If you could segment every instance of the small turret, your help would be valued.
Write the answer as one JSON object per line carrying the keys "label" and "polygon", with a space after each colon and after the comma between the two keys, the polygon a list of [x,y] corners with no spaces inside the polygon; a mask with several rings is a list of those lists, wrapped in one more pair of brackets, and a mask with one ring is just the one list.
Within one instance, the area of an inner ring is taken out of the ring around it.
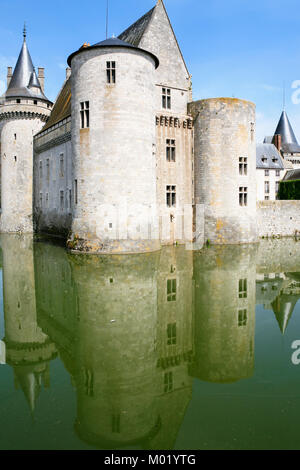
{"label": "small turret", "polygon": [[0,105],[0,125],[1,159],[1,232],[18,232],[29,233],[33,232],[32,211],[32,198],[33,190],[32,186],[33,174],[33,136],[42,129],[50,114],[52,105],[44,93],[43,89],[35,71],[33,63],[26,43],[26,28],[24,27],[23,35],[24,39],[17,62],[13,72],[9,67],[8,80],[8,86]]}

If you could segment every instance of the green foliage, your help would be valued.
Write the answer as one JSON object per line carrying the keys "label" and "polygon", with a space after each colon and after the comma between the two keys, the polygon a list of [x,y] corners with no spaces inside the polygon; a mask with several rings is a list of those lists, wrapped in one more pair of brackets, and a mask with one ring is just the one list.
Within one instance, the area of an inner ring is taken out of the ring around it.
{"label": "green foliage", "polygon": [[300,200],[300,180],[293,180],[289,181],[284,181],[280,182],[278,195],[278,199],[283,200]]}

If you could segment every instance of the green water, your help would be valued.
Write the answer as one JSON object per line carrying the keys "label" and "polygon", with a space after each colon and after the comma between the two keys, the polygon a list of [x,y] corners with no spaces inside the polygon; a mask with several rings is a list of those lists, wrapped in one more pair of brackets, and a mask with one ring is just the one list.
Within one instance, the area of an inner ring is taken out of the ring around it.
{"label": "green water", "polygon": [[300,348],[300,323],[300,244],[291,239],[262,241],[259,246],[211,247],[197,253],[188,251],[183,247],[167,247],[156,254],[100,257],[68,254],[63,248],[44,241],[35,242],[29,237],[2,234],[0,238],[1,251],[0,338],[0,449],[7,449],[243,449],[300,449],[299,419],[300,415],[300,356],[293,347]]}

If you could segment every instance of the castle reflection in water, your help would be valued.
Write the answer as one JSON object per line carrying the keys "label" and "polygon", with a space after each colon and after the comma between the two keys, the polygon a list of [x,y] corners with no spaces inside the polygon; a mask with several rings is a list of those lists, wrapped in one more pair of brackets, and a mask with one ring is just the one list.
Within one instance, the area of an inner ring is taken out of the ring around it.
{"label": "castle reflection in water", "polygon": [[256,304],[262,304],[268,309],[272,309],[279,328],[284,333],[300,295],[300,245],[292,239],[264,241],[259,245],[210,247],[194,254],[183,247],[166,247],[161,252],[141,255],[106,256],[70,255],[62,248],[46,242],[34,242],[29,236],[1,235],[5,332],[0,351],[0,362],[13,367],[16,387],[21,387],[33,413],[42,386],[49,387],[49,363],[59,355],[71,377],[77,396],[77,418],[74,424],[77,435],[83,442],[105,449],[132,446],[149,449],[172,449],[191,398],[194,378],[217,383],[231,383],[253,376],[255,354],[254,341]]}

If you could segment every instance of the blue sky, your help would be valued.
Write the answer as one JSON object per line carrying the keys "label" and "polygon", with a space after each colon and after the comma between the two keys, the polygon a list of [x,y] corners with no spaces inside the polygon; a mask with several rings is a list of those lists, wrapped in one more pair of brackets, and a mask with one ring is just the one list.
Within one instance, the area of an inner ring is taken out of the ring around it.
{"label": "blue sky", "polygon": [[[257,140],[261,141],[264,135],[273,134],[282,110],[283,82],[286,88],[286,109],[297,136],[300,141],[300,104],[292,103],[292,95],[295,91],[292,87],[293,82],[300,79],[300,0],[165,0],[165,4],[187,64],[193,79],[194,99],[222,96],[236,97],[254,101],[257,106]],[[44,66],[46,70],[46,92],[48,97],[54,100],[64,80],[67,56],[86,42],[95,43],[105,38],[106,0],[90,0],[86,2],[75,0],[51,0],[51,2],[30,2],[22,0],[0,0],[1,11],[0,30],[0,92],[3,92],[7,66],[14,66],[22,43],[22,30],[25,19],[28,30],[28,44],[35,66]],[[155,5],[156,0],[110,0],[109,35],[117,35]]]}

